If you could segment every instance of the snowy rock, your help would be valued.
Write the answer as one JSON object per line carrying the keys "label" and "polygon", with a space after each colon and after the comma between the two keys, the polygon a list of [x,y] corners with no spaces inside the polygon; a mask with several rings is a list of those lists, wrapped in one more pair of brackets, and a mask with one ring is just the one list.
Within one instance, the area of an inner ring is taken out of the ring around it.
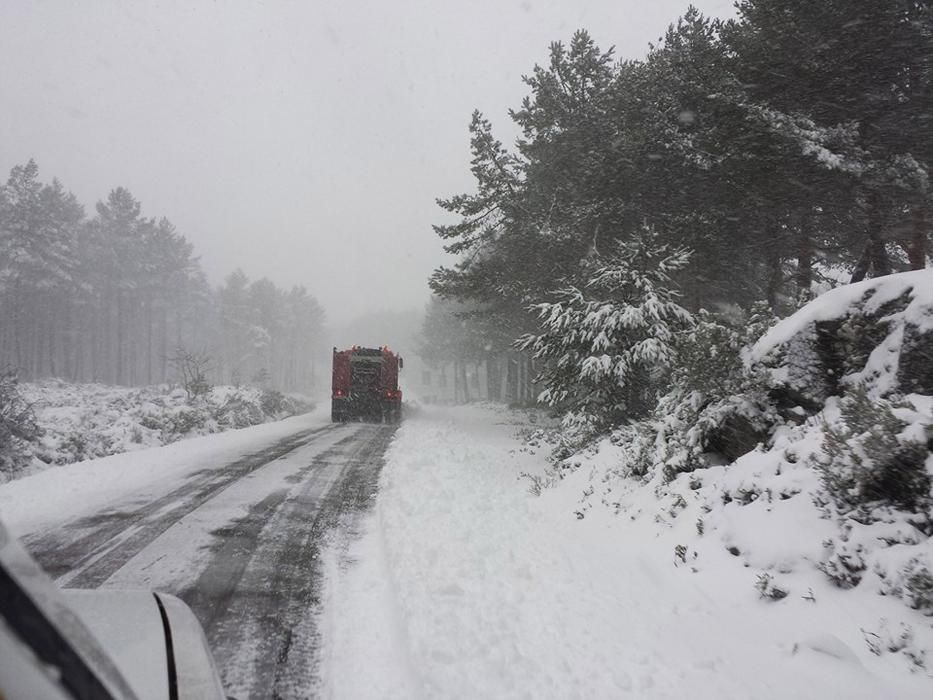
{"label": "snowy rock", "polygon": [[708,430],[705,436],[705,447],[707,451],[720,455],[730,462],[751,451],[770,437],[770,432],[763,429],[759,423],[737,412],[733,412],[726,415],[717,426]]}
{"label": "snowy rock", "polygon": [[887,276],[837,288],[825,293],[773,328],[753,346],[746,360],[752,366],[758,365],[768,369],[774,384],[772,393],[779,402],[796,403],[812,413],[819,409],[828,397],[840,394],[843,389],[863,382],[875,396],[896,393],[933,394],[933,271],[921,270]]}

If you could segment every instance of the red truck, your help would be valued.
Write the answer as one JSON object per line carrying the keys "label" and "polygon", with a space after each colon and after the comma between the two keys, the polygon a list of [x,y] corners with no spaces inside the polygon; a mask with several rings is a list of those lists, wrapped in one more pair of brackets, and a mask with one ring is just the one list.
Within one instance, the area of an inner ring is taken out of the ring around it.
{"label": "red truck", "polygon": [[402,393],[398,386],[398,375],[403,366],[403,359],[385,346],[378,348],[353,347],[339,351],[334,346],[333,353],[332,396],[332,421],[365,420],[379,422],[396,423],[400,421]]}

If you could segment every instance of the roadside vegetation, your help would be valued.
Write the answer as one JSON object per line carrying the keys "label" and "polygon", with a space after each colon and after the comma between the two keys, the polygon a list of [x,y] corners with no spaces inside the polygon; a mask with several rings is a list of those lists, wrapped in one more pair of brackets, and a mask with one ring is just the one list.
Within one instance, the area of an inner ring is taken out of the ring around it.
{"label": "roadside vegetation", "polygon": [[[923,615],[932,614],[933,461],[929,452],[933,413],[933,363],[930,358],[933,293],[928,267],[930,170],[933,159],[933,10],[924,2],[742,0],[735,19],[721,22],[689,9],[641,61],[618,61],[583,30],[550,47],[550,62],[525,76],[528,93],[510,115],[521,134],[512,148],[496,139],[492,121],[476,111],[470,126],[475,191],[438,201],[457,221],[434,227],[458,263],[436,270],[430,282],[437,297],[423,336],[440,339],[453,318],[474,337],[472,358],[521,353],[534,371],[534,395],[561,420],[560,429],[534,433],[532,441],[551,445],[551,471],[529,476],[533,493],[561,483],[582,490],[577,518],[596,505],[685,533],[674,554],[674,563],[700,571],[695,558],[725,556],[757,572],[757,594],[777,604],[791,595],[814,597],[800,588],[814,570],[842,591],[858,587],[900,599]],[[901,652],[913,668],[932,667],[933,640],[920,634],[921,616],[894,632],[882,623],[864,634],[873,653]],[[767,533],[782,531],[783,547]]]}
{"label": "roadside vegetation", "polygon": [[286,395],[276,390],[257,386],[214,386],[198,383],[196,392],[179,384],[132,388],[70,383],[61,380],[21,383],[8,373],[0,383],[0,409],[3,421],[0,425],[0,481],[27,475],[46,468],[172,443],[186,438],[256,425],[307,412],[313,407],[309,399],[300,395]]}

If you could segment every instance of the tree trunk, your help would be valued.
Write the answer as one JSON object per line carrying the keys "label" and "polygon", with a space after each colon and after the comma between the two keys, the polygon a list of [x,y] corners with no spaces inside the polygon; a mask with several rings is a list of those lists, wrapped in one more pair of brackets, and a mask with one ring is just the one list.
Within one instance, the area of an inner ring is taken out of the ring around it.
{"label": "tree trunk", "polygon": [[462,361],[459,363],[460,377],[463,388],[463,403],[470,403],[471,399],[467,374],[467,365],[466,361]]}
{"label": "tree trunk", "polygon": [[867,242],[853,270],[850,283],[855,283],[864,280],[870,268],[871,259],[870,246],[870,242]]}
{"label": "tree trunk", "polygon": [[808,225],[805,221],[797,230],[797,269],[795,278],[798,301],[810,299],[811,288],[813,280],[813,244]]}
{"label": "tree trunk", "polygon": [[161,311],[161,339],[160,362],[160,382],[164,383],[168,381],[168,372],[167,368],[168,360],[168,309],[165,305]]}
{"label": "tree trunk", "polygon": [[115,383],[119,385],[124,383],[124,314],[124,305],[122,293],[118,292],[116,300],[116,346],[115,350],[116,354],[115,361],[116,359],[115,373],[116,379]]}
{"label": "tree trunk", "polygon": [[891,274],[891,266],[883,236],[883,222],[880,198],[877,194],[873,193],[869,196],[868,225],[868,231],[872,271],[875,277]]}
{"label": "tree trunk", "polygon": [[926,253],[928,229],[927,218],[927,208],[926,201],[912,208],[912,234],[907,248],[907,252],[911,270],[920,270],[925,268],[926,264]]}
{"label": "tree trunk", "polygon": [[486,373],[487,399],[491,401],[498,401],[500,398],[498,391],[499,386],[497,372],[498,368],[497,361],[497,356],[494,352],[490,351],[486,355]]}
{"label": "tree trunk", "polygon": [[153,327],[154,323],[152,299],[150,298],[145,301],[145,328],[146,342],[145,351],[146,373],[146,383],[151,386],[153,383],[153,373],[154,369],[153,354]]}
{"label": "tree trunk", "polygon": [[56,353],[57,349],[55,339],[57,330],[56,325],[56,316],[55,312],[56,306],[56,298],[50,297],[47,312],[47,318],[48,330],[47,334],[48,350],[48,365],[51,376],[56,377],[58,376],[56,357]]}
{"label": "tree trunk", "polygon": [[878,277],[890,274],[892,270],[883,235],[883,220],[880,197],[876,192],[869,192],[867,199],[867,241],[866,246],[853,272],[851,282],[860,281],[871,273],[871,277]]}
{"label": "tree trunk", "polygon": [[519,353],[517,360],[517,395],[516,397],[518,405],[524,405],[525,399],[525,383],[526,385],[525,359],[523,354]]}
{"label": "tree trunk", "polygon": [[23,367],[22,336],[23,330],[21,320],[22,314],[21,307],[22,301],[18,289],[14,289],[13,297],[13,302],[11,305],[11,310],[13,318],[13,342],[15,362],[17,371],[22,371]]}

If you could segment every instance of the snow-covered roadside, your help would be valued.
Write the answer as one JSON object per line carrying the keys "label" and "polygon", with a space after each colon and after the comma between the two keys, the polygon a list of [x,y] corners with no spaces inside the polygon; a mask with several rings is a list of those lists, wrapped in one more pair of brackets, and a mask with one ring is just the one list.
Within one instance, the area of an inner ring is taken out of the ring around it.
{"label": "snow-covered roadside", "polygon": [[270,422],[309,411],[314,403],[307,397],[296,395],[286,396],[278,392],[251,386],[214,386],[192,400],[181,387],[166,385],[125,387],[96,384],[76,384],[55,379],[19,384],[22,397],[34,412],[41,437],[27,448],[32,463],[16,475],[21,477],[54,465],[61,465],[169,444],[182,439]]}
{"label": "snow-covered roadside", "polygon": [[[728,553],[691,567],[689,549],[684,563],[674,555],[692,521],[670,526],[650,518],[630,519],[607,508],[593,508],[574,516],[591,476],[586,466],[570,477],[579,483],[531,496],[521,472],[542,473],[545,454],[528,452],[515,437],[523,416],[497,409],[468,407],[435,411],[406,420],[388,453],[377,503],[358,541],[328,555],[323,680],[325,695],[336,698],[614,697],[821,698],[930,697],[933,681],[922,673],[909,674],[900,657],[871,655],[861,629],[904,613],[901,602],[862,592],[838,590],[814,578],[813,601],[796,594],[778,602],[762,598],[755,587],[758,571],[744,566]],[[644,491],[645,510],[657,510],[656,496]]]}
{"label": "snow-covered roadside", "polygon": [[169,492],[178,485],[178,479],[192,472],[230,463],[242,455],[260,450],[288,436],[313,426],[329,423],[329,407],[323,407],[311,413],[272,423],[189,439],[166,446],[139,450],[69,465],[51,467],[27,477],[0,485],[0,518],[16,534],[22,536],[113,506],[130,496],[145,502]]}

